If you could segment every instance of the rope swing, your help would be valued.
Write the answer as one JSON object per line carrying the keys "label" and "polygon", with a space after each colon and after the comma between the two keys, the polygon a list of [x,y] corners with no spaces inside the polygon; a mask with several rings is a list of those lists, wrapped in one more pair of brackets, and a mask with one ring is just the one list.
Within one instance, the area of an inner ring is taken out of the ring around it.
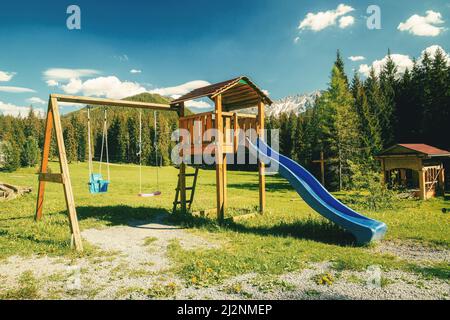
{"label": "rope swing", "polygon": [[[150,197],[162,195],[160,191],[155,191],[150,193],[143,193],[142,190],[142,113],[140,110],[139,115],[139,153],[138,151],[139,159],[139,192],[138,196],[143,197]],[[156,119],[157,117],[157,113],[158,112],[154,111],[154,139],[153,143],[155,152],[156,174],[156,184],[157,190],[159,190],[159,174],[158,151],[158,144],[157,123]]]}
{"label": "rope swing", "polygon": [[[91,137],[91,126],[90,111],[91,107],[89,105],[87,108],[88,124],[87,123],[88,132],[88,156],[89,176],[89,180],[88,184],[90,193],[94,194],[97,193],[103,193],[107,192],[110,181],[109,154],[108,147],[107,124],[107,112],[105,108],[104,113],[104,117],[102,135],[102,142],[100,159],[99,168],[99,173],[93,173],[93,157]],[[107,175],[108,179],[106,180],[103,179],[102,174],[103,152],[105,148],[106,155]]]}

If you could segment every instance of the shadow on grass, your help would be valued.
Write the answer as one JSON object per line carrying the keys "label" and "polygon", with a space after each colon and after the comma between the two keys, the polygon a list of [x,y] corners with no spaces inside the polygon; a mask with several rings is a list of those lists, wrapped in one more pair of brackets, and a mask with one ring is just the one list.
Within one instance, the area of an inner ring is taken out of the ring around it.
{"label": "shadow on grass", "polygon": [[[243,224],[227,219],[220,226],[220,228],[241,233],[253,234],[262,236],[291,237],[298,239],[311,240],[328,244],[343,246],[354,246],[356,243],[353,235],[345,231],[333,223],[325,221],[318,221],[310,219],[303,221],[299,221],[292,223],[279,222],[278,224],[271,226],[253,226]],[[185,215],[177,214],[175,215],[170,215],[168,219],[171,223],[180,224],[189,228],[205,228],[213,232],[219,228],[219,225],[213,220],[201,217],[194,217],[190,215]]]}
{"label": "shadow on grass", "polygon": [[36,244],[44,245],[48,247],[69,246],[70,246],[70,241],[68,240],[61,241],[57,239],[44,239],[34,234],[30,234],[22,233],[12,232],[5,230],[0,230],[0,237],[13,238],[16,242],[17,240],[24,241],[28,241],[33,243]]}
{"label": "shadow on grass", "polygon": [[[220,225],[213,219],[201,217],[195,217],[188,214],[184,215],[179,213],[173,214],[164,208],[132,207],[123,205],[121,206],[111,206],[95,207],[91,206],[79,207],[77,209],[79,220],[93,219],[100,220],[110,226],[119,225],[126,225],[138,228],[153,228],[150,226],[142,226],[147,224],[156,223],[162,225],[166,225],[168,229],[175,226],[181,228],[202,228],[212,232],[216,232],[220,229],[233,231],[241,233],[252,234],[264,236],[287,237],[316,241],[334,245],[347,246],[355,244],[353,236],[332,223],[324,221],[308,220],[291,223],[285,223],[281,222],[272,226],[251,226],[227,220]],[[162,229],[158,225],[157,229]]]}
{"label": "shadow on grass", "polygon": [[152,223],[157,223],[164,224],[164,217],[169,215],[169,211],[163,208],[139,207],[134,207],[123,205],[116,206],[87,206],[77,207],[77,212],[79,220],[94,219],[104,221],[110,226],[119,225],[126,225],[138,227],[143,224]]}

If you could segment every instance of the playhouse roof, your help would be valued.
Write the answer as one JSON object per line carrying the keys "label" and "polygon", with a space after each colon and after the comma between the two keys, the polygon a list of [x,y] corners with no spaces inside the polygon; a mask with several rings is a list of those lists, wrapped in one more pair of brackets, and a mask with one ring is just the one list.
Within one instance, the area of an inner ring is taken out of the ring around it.
{"label": "playhouse roof", "polygon": [[173,101],[172,101],[171,105],[176,105],[182,102],[205,97],[212,99],[214,99],[217,95],[222,94],[222,102],[224,110],[228,111],[253,107],[261,100],[267,105],[271,105],[272,103],[271,99],[248,78],[249,77],[241,76],[240,77],[199,88],[192,91]]}
{"label": "playhouse roof", "polygon": [[377,155],[380,157],[395,155],[399,156],[404,155],[415,155],[425,157],[450,157],[450,152],[445,150],[440,149],[426,144],[396,144],[386,149]]}

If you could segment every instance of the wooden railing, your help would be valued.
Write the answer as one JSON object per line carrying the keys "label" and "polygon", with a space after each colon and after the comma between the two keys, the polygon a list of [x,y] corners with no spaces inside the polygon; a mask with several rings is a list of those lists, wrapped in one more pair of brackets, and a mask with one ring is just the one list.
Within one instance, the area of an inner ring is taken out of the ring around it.
{"label": "wooden railing", "polygon": [[[211,129],[215,129],[215,124],[216,114],[213,112],[206,112],[183,117],[179,119],[179,128],[187,130],[189,133],[189,141],[184,141],[185,143],[189,143],[191,146],[191,153],[194,154],[199,152],[203,152],[204,148],[214,142],[215,137]],[[239,141],[239,135],[241,131],[248,135],[256,133],[257,125],[256,115],[246,114],[241,114],[229,112],[222,112],[223,122],[223,138],[222,145],[224,153],[233,153],[237,152]],[[248,131],[252,129],[255,131]]]}

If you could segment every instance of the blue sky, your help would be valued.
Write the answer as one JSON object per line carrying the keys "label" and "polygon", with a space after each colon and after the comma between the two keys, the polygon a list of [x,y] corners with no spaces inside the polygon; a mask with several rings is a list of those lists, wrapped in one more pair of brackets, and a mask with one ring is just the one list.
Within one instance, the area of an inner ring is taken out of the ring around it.
{"label": "blue sky", "polygon": [[[119,98],[128,93],[148,91],[175,96],[195,87],[247,74],[262,88],[269,91],[273,99],[325,88],[329,79],[330,68],[338,48],[342,51],[348,74],[356,70],[364,71],[364,65],[371,66],[374,61],[383,59],[389,47],[407,67],[407,58],[418,57],[424,49],[437,44],[446,51],[450,50],[449,30],[450,6],[447,1],[368,1],[234,0],[221,1],[205,0],[177,1],[172,0],[156,1],[13,1],[5,0],[0,3],[0,112],[11,113],[32,103],[37,108],[44,108],[49,93],[54,92]],[[67,6],[77,4],[81,10],[81,30],[69,30],[66,26]],[[381,30],[369,30],[366,26],[367,8],[372,3],[381,8]],[[349,56],[362,56],[365,60],[351,61]],[[403,30],[398,29],[403,22]]]}

